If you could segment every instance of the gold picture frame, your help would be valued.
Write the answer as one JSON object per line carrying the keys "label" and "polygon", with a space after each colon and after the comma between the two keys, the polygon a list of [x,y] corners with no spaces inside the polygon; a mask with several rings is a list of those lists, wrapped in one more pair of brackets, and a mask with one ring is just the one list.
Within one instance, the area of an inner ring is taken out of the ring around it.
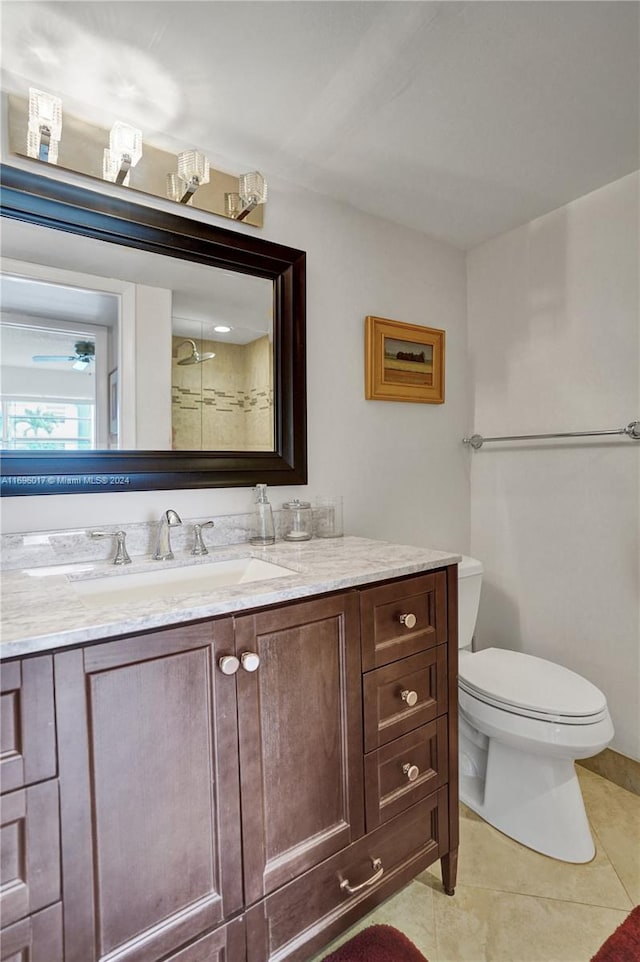
{"label": "gold picture frame", "polygon": [[365,322],[365,399],[444,404],[444,381],[445,331],[391,320],[374,316],[367,316]]}

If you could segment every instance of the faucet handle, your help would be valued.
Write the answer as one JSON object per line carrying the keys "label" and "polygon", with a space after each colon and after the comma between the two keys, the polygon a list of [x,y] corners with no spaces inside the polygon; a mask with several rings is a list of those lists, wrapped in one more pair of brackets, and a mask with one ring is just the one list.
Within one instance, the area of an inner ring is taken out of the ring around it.
{"label": "faucet handle", "polygon": [[122,565],[131,563],[131,559],[126,548],[126,533],[123,529],[115,532],[95,531],[89,532],[90,537],[96,539],[116,537],[116,553],[113,560],[113,565]]}
{"label": "faucet handle", "polygon": [[202,528],[213,528],[215,523],[211,520],[208,521],[194,524],[194,531],[195,539],[194,546],[191,552],[192,555],[200,556],[208,554],[208,550],[202,538]]}

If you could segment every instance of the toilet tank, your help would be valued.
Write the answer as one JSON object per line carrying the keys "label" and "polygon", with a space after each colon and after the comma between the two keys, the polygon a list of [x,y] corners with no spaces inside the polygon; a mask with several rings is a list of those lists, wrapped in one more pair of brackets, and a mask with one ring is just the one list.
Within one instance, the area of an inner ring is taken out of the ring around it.
{"label": "toilet tank", "polygon": [[458,607],[459,611],[458,646],[461,650],[467,647],[470,651],[478,611],[483,570],[482,562],[467,556],[462,556],[462,561],[458,563]]}

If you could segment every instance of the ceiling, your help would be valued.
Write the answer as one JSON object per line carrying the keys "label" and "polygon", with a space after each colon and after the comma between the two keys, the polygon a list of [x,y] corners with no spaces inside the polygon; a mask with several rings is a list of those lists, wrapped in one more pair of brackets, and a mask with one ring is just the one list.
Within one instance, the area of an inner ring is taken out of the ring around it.
{"label": "ceiling", "polygon": [[[2,229],[3,270],[0,276],[0,304],[9,321],[17,318],[60,320],[112,326],[118,322],[119,301],[116,296],[79,286],[90,283],[90,278],[67,275],[66,282],[44,283],[21,276],[20,261],[31,262],[57,269],[156,287],[160,286],[171,291],[172,329],[175,334],[185,337],[211,339],[229,343],[245,344],[272,332],[273,288],[271,280],[164,256],[58,231],[52,237],[49,229],[18,221],[7,220]],[[214,331],[214,326],[221,323],[231,326],[231,332],[220,334]],[[52,350],[38,348],[32,353],[57,353]]]}
{"label": "ceiling", "polygon": [[26,2],[3,0],[2,87],[23,94],[30,83],[60,94],[70,109],[108,127],[116,118],[140,125],[149,141],[169,148],[199,146],[222,169],[260,169],[273,184],[285,180],[466,248],[551,210],[639,168],[639,4],[630,0],[495,0],[460,2],[316,0],[231,0]]}

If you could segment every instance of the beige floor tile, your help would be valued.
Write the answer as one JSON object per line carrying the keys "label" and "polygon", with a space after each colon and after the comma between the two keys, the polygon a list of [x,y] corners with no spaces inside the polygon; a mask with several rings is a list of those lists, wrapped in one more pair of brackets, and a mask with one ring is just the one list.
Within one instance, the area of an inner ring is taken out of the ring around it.
{"label": "beige floor tile", "polygon": [[461,885],[453,898],[434,896],[438,962],[587,962],[605,940],[625,918],[625,912],[562,901],[499,892]]}
{"label": "beige floor tile", "polygon": [[580,770],[579,776],[589,818],[600,845],[606,853],[633,903],[640,904],[640,797],[601,777],[586,770]]}
{"label": "beige floor tile", "polygon": [[[458,883],[507,892],[578,902],[610,908],[629,910],[632,906],[632,902],[603,848],[596,843],[596,856],[590,863],[579,865],[558,861],[533,851],[502,834],[464,806],[461,806],[460,829],[461,833],[458,876]],[[439,865],[434,865],[429,871],[439,876]]]}
{"label": "beige floor tile", "polygon": [[438,962],[436,955],[432,891],[415,880],[382,905],[378,907],[313,958],[310,962],[318,962],[331,952],[364,928],[374,924],[392,925],[404,933],[420,950],[430,962]]}

